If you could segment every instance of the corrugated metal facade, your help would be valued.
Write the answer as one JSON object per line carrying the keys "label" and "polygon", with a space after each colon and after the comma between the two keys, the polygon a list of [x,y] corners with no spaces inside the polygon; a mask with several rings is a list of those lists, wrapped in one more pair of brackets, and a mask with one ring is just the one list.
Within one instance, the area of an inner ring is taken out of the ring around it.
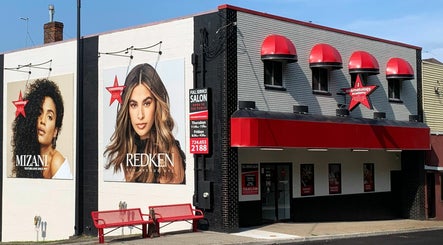
{"label": "corrugated metal facade", "polygon": [[[308,105],[310,114],[334,115],[338,104],[349,104],[349,96],[338,95],[342,88],[350,87],[351,77],[348,71],[348,62],[352,53],[359,50],[367,51],[377,59],[380,67],[380,74],[369,77],[368,84],[380,86],[370,97],[375,110],[370,110],[363,106],[359,106],[351,112],[351,116],[356,117],[372,118],[374,111],[386,112],[386,119],[407,121],[410,114],[417,114],[417,78],[403,82],[401,94],[402,103],[390,103],[388,99],[388,89],[385,71],[387,61],[393,57],[399,57],[408,61],[414,69],[416,75],[416,49],[369,38],[359,35],[351,35],[344,32],[336,32],[331,29],[313,25],[309,23],[305,24],[283,20],[238,11],[237,23],[238,33],[238,79],[239,83],[238,88],[239,100],[251,100],[256,102],[257,109],[267,111],[292,112],[292,105]],[[260,58],[260,49],[263,41],[269,34],[277,34],[285,36],[292,41],[296,48],[299,62],[287,64],[284,68],[284,85],[287,91],[280,91],[266,90],[263,83],[263,63]],[[332,72],[329,87],[330,96],[313,94],[311,89],[312,73],[309,67],[309,57],[312,47],[319,43],[328,43],[337,49],[341,55],[343,62],[343,68]]]}
{"label": "corrugated metal facade", "polygon": [[424,121],[431,129],[431,133],[439,134],[443,133],[443,114],[442,110],[443,102],[443,64],[439,64],[427,61],[423,61],[423,96],[424,117]]}

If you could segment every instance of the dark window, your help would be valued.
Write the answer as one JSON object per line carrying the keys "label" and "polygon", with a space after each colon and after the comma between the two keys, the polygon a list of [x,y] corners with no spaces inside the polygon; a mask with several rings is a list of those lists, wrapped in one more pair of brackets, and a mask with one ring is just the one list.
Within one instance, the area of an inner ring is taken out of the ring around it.
{"label": "dark window", "polygon": [[265,86],[268,85],[270,86],[283,87],[283,74],[282,62],[270,61],[264,61],[265,77],[264,76],[265,81],[264,82]]}
{"label": "dark window", "polygon": [[329,70],[324,68],[312,68],[312,90],[315,91],[319,91],[326,92],[328,91],[329,75]]}
{"label": "dark window", "polygon": [[366,86],[368,79],[368,74],[364,73],[352,73],[351,76],[351,87],[354,87],[357,77],[357,75],[360,75],[360,78],[363,86]]}
{"label": "dark window", "polygon": [[401,88],[401,80],[399,79],[388,79],[388,96],[389,100],[392,100],[397,101],[401,100],[400,96]]}

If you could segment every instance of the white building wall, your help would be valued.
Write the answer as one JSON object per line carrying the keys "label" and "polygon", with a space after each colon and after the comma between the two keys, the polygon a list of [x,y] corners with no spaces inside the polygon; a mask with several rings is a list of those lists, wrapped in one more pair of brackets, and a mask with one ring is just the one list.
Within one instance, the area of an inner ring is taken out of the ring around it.
{"label": "white building wall", "polygon": [[[103,130],[104,121],[101,109],[99,109],[99,170],[99,210],[118,209],[121,201],[126,202],[128,208],[139,207],[147,214],[149,205],[180,203],[192,203],[194,184],[193,154],[189,154],[189,143],[185,140],[189,138],[188,110],[188,92],[193,86],[193,70],[191,62],[191,55],[193,51],[193,18],[187,18],[99,35],[99,52],[104,53],[126,49],[131,46],[141,48],[155,44],[162,40],[162,44],[149,50],[161,50],[161,56],[148,52],[133,52],[133,59],[101,54],[99,58],[99,108],[103,106],[105,87],[103,75],[106,70],[130,67],[140,63],[148,63],[156,67],[160,71],[171,64],[183,64],[178,71],[169,71],[170,74],[179,73],[184,84],[170,84],[168,90],[171,101],[180,96],[184,103],[171,105],[171,110],[181,111],[184,117],[176,118],[177,129],[174,131],[186,156],[187,161],[186,174],[186,185],[172,185],[107,182],[103,180],[104,153]],[[67,239],[74,234],[75,218],[75,137],[71,137],[69,146],[56,145],[60,152],[65,146],[73,154],[65,156],[70,160],[74,178],[70,180],[56,180],[17,178],[9,178],[10,172],[7,164],[3,164],[3,198],[2,241],[35,241]],[[52,71],[33,68],[31,73],[4,70],[4,87],[5,95],[3,99],[4,111],[7,112],[12,104],[12,99],[17,100],[18,94],[7,95],[7,83],[12,82],[34,80],[40,78],[61,78],[73,80],[72,96],[74,97],[69,105],[65,103],[65,113],[64,126],[69,119],[75,128],[76,96],[76,41],[67,41],[46,45],[42,47],[5,54],[4,67],[12,68],[31,63],[36,64],[52,60],[50,66]],[[3,141],[3,153],[10,151],[11,123],[5,123],[2,134],[9,137]],[[164,232],[191,227],[187,222],[178,222],[164,228]],[[40,216],[42,221],[46,224],[44,233],[34,226],[34,216]],[[119,235],[140,232],[137,230],[126,228],[114,232]],[[4,154],[3,163],[10,163],[9,154]],[[63,141],[60,137],[57,142]],[[178,91],[175,87],[182,88]],[[71,135],[76,135],[74,130]]]}
{"label": "white building wall", "polygon": [[[161,41],[161,55],[149,52],[132,51],[133,59],[123,57],[101,54],[99,58],[99,103],[99,108],[103,108],[107,101],[104,96],[109,96],[104,87],[109,86],[109,78],[105,78],[107,70],[131,67],[141,63],[148,63],[156,67],[159,71],[169,63],[181,63],[182,67],[175,71],[169,70],[169,76],[175,73],[183,74],[182,80],[184,84],[166,85],[171,101],[171,111],[179,111],[183,113],[184,119],[173,114],[177,128],[175,137],[180,140],[181,147],[186,154],[187,163],[186,170],[186,185],[172,184],[158,184],[124,183],[104,181],[104,173],[103,168],[105,159],[103,153],[109,138],[103,127],[99,127],[99,201],[99,210],[118,209],[120,202],[126,202],[128,208],[133,207],[140,207],[144,213],[149,213],[148,206],[152,205],[182,203],[191,203],[194,189],[194,178],[193,155],[189,153],[189,145],[186,139],[189,139],[188,110],[189,112],[188,99],[189,89],[193,88],[193,69],[191,61],[194,40],[193,17],[183,19],[114,32],[99,36],[99,52],[103,53],[123,50],[132,46],[138,48],[151,46]],[[186,228],[191,228],[187,222],[177,222],[164,228],[164,231]],[[110,121],[105,120],[102,109],[99,113],[99,125],[110,124],[115,125],[115,118]],[[180,96],[183,103],[178,104],[173,102]],[[159,45],[149,50],[159,51]],[[120,79],[118,85],[124,85],[124,79]],[[160,76],[164,81],[164,76],[168,74],[163,72]],[[116,233],[121,234],[121,230]],[[128,232],[128,229],[122,231]]]}
{"label": "white building wall", "polygon": [[[71,41],[58,43],[57,45],[47,45],[43,47],[4,54],[4,68],[12,68],[31,63],[34,65],[53,60],[49,63],[40,67],[51,68],[52,70],[33,68],[18,69],[24,71],[30,71],[32,73],[4,70],[4,83],[3,110],[5,114],[3,118],[4,125],[3,130],[4,139],[3,144],[3,180],[2,233],[2,242],[15,241],[37,241],[66,239],[74,234],[75,216],[75,179],[64,180],[56,180],[21,178],[11,178],[9,164],[11,164],[11,123],[15,116],[14,112],[15,108],[11,101],[18,99],[18,93],[8,94],[8,83],[23,82],[23,89],[26,82],[41,78],[47,78],[57,82],[59,78],[72,81],[72,87],[67,96],[75,97],[76,91],[74,86],[76,67],[76,42]],[[57,148],[68,160],[71,164],[71,170],[75,178],[75,136],[75,120],[76,104],[73,98],[68,99],[64,94],[64,101],[65,113],[62,130],[57,141]],[[40,216],[42,223],[46,224],[44,228],[40,225],[38,231],[34,225],[34,216]],[[67,88],[61,88],[62,92],[66,92]],[[71,124],[70,131],[68,124]]]}
{"label": "white building wall", "polygon": [[[386,192],[391,191],[390,171],[401,170],[401,158],[399,153],[380,151],[356,152],[341,150],[330,150],[326,152],[309,152],[305,149],[285,149],[282,151],[265,151],[258,149],[238,148],[239,156],[239,169],[241,169],[241,164],[281,163],[292,163],[292,198],[299,198],[321,196],[325,196],[329,195],[328,174],[328,164],[333,163],[341,164],[341,179],[342,193],[333,195],[340,195],[364,193],[363,184],[363,163],[374,163],[374,168],[375,192]],[[300,164],[314,164],[314,181],[315,195],[311,196],[301,196],[300,191]],[[247,201],[260,200],[261,194],[260,187],[258,195],[242,195],[240,189],[239,194],[239,201]],[[241,189],[241,173],[239,170],[239,185]],[[260,184],[260,173],[258,182]]]}
{"label": "white building wall", "polygon": [[[349,59],[353,52],[360,50],[367,51],[377,59],[381,73],[370,77],[368,84],[380,86],[370,96],[374,110],[370,110],[364,106],[357,106],[349,115],[356,117],[372,118],[374,111],[386,112],[387,119],[400,120],[409,120],[409,115],[417,113],[417,83],[415,79],[403,83],[401,95],[403,103],[388,103],[388,91],[385,71],[388,60],[393,57],[403,58],[411,64],[416,76],[416,53],[415,49],[364,38],[298,24],[242,12],[238,12],[237,18],[238,38],[238,100],[255,100],[257,109],[265,111],[271,111],[292,112],[292,105],[308,105],[310,114],[335,115],[338,103],[344,104],[344,97],[335,93],[341,92],[341,88],[350,88],[351,79],[348,69]],[[285,36],[292,41],[296,48],[299,62],[288,64],[284,70],[284,85],[288,91],[265,90],[264,85],[263,63],[260,56],[260,51],[263,40],[270,34],[277,34]],[[336,48],[341,55],[343,62],[343,69],[332,71],[332,76],[329,85],[330,96],[312,94],[311,84],[312,80],[312,73],[309,67],[309,57],[312,47],[319,43],[327,43]],[[346,101],[349,105],[350,98],[347,94]]]}

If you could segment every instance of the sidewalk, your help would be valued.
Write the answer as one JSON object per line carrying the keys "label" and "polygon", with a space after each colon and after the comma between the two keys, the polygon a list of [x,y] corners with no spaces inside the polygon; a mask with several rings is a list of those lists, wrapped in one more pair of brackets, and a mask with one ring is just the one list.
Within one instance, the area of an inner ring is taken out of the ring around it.
{"label": "sidewalk", "polygon": [[[150,241],[144,244],[226,244],[277,244],[303,242],[309,240],[321,240],[335,238],[340,238],[362,236],[368,236],[380,234],[389,234],[402,232],[427,230],[436,229],[443,229],[443,221],[428,221],[406,220],[388,220],[384,221],[339,222],[309,223],[279,223],[246,229],[242,229],[240,232],[227,234],[207,231],[198,233],[174,234],[170,236],[166,235],[163,237],[153,239],[152,243]],[[129,242],[124,244],[142,244],[135,241]]]}
{"label": "sidewalk", "polygon": [[[277,244],[294,243],[312,240],[321,240],[361,236],[367,236],[398,233],[404,232],[443,229],[443,221],[422,221],[416,220],[402,219],[400,220],[370,221],[344,222],[301,223],[279,223],[257,227],[243,228],[238,232],[234,233],[227,233],[208,231],[201,231],[195,232],[187,231],[183,231],[171,233],[165,233],[160,237],[142,239],[141,235],[120,237],[105,237],[106,243],[111,244],[139,245],[144,244],[186,245],[191,244],[260,244]],[[98,244],[98,238],[94,237],[82,237],[80,238],[55,242],[44,242],[47,244]],[[16,245],[21,243],[13,242]]]}

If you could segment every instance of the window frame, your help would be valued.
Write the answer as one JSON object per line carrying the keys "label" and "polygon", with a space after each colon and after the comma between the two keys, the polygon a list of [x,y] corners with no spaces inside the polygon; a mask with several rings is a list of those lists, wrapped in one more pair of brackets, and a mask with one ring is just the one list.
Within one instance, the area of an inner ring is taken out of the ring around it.
{"label": "window frame", "polygon": [[284,62],[279,61],[265,60],[267,61],[263,61],[264,67],[264,84],[265,88],[280,90],[287,90],[284,86],[283,71]]}
{"label": "window frame", "polygon": [[390,102],[402,102],[401,96],[402,86],[402,79],[394,78],[390,78],[392,79],[387,79],[388,81],[388,98]]}
{"label": "window frame", "polygon": [[331,78],[331,70],[330,68],[320,67],[311,67],[312,77],[312,84],[311,82],[312,90],[313,94],[330,95],[332,94],[329,91],[329,82]]}

